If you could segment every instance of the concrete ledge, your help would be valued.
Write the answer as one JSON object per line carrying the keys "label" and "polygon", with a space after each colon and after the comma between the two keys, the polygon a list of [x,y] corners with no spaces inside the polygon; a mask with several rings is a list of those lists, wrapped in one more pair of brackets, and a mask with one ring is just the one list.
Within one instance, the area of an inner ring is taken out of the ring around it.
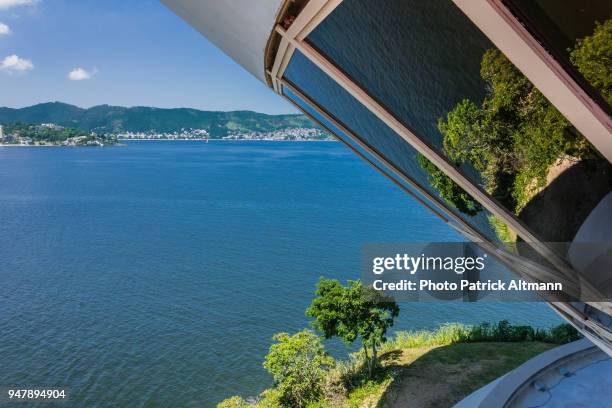
{"label": "concrete ledge", "polygon": [[593,344],[586,339],[584,339],[557,347],[541,354],[529,360],[505,375],[481,388],[470,395],[456,405],[455,408],[471,408],[475,407],[484,408],[497,408],[505,406],[511,401],[515,394],[525,386],[530,384],[534,380],[537,375],[541,373],[549,367],[580,353],[591,350],[595,351],[599,350]]}

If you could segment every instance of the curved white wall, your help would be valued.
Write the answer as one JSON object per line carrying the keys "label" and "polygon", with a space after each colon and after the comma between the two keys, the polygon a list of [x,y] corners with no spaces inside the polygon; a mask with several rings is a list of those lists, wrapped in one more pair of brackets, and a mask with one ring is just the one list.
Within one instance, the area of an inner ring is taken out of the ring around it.
{"label": "curved white wall", "polygon": [[273,29],[277,12],[282,4],[282,0],[160,0],[167,6],[248,71],[265,83],[264,53],[267,41],[270,34]]}

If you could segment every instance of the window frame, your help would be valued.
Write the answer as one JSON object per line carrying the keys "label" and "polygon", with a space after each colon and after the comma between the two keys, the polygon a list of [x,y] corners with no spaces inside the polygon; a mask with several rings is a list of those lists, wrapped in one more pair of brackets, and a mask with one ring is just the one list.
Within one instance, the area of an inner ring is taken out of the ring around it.
{"label": "window frame", "polygon": [[[514,215],[469,179],[446,158],[428,144],[425,140],[403,124],[338,67],[308,43],[307,37],[343,0],[309,0],[287,30],[278,23],[274,28],[269,41],[281,39],[271,67],[266,67],[266,75],[274,90],[303,112],[296,102],[283,93],[283,86],[291,87],[292,91],[333,124],[377,160],[382,157],[370,146],[361,146],[364,142],[285,79],[284,73],[297,49],[301,53],[413,147],[452,179],[490,212],[502,220],[549,262],[566,278],[571,279],[575,274],[568,262],[557,254]],[[611,121],[598,104],[594,102],[562,68],[551,63],[551,58],[540,45],[540,50],[533,46],[537,42],[508,10],[503,8],[501,0],[452,0],[483,33],[504,53],[510,52],[509,58],[534,84],[607,159],[612,162]],[[384,167],[379,166],[337,135],[340,141],[390,179],[444,220],[447,216],[482,242],[483,246],[507,264],[499,254],[500,249],[486,239],[470,225],[447,208],[445,204],[431,194],[405,174],[383,160]],[[590,319],[568,302],[549,302],[550,306],[593,341],[605,350],[612,350],[612,333]],[[428,205],[398,182],[388,170],[434,203],[442,213]],[[508,35],[515,39],[519,35],[518,53],[508,47],[500,36]],[[584,302],[611,315],[612,305],[599,303]],[[598,293],[588,282],[581,282],[584,289]],[[492,25],[503,34],[491,35]],[[475,13],[475,9],[485,7],[485,14]],[[554,74],[552,81],[544,81],[544,76]],[[559,86],[562,91],[556,94],[550,90]],[[326,128],[319,120],[304,112],[309,117]],[[492,20],[483,22],[481,15],[485,15]],[[579,107],[579,112],[570,111]]]}
{"label": "window frame", "polygon": [[612,119],[602,107],[562,64],[558,61],[501,0],[451,0],[493,43],[573,125],[581,134],[585,136],[608,161],[612,163]]}

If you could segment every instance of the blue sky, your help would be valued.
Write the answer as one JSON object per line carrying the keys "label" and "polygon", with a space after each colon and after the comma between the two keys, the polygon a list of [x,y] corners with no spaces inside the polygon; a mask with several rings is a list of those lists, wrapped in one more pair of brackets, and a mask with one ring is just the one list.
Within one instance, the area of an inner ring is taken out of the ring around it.
{"label": "blue sky", "polygon": [[21,107],[47,101],[60,101],[86,107],[101,104],[129,106],[190,107],[207,110],[253,110],[266,113],[286,113],[295,111],[289,104],[244,70],[168,9],[156,0],[0,0],[0,106]]}

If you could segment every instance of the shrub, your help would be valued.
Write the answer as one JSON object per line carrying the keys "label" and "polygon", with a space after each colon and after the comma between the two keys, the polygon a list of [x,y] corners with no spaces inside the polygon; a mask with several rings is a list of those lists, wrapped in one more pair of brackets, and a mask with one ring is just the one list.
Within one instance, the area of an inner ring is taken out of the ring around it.
{"label": "shrub", "polygon": [[549,339],[550,337],[550,342],[556,343],[563,344],[579,340],[582,336],[574,327],[569,324],[562,324],[551,329]]}
{"label": "shrub", "polygon": [[275,388],[271,388],[265,390],[261,393],[260,398],[254,406],[254,408],[281,408],[284,406],[281,402],[282,394],[281,396],[281,391]]}
{"label": "shrub", "polygon": [[612,104],[612,20],[607,20],[603,24],[597,23],[593,35],[577,41],[576,47],[570,52],[570,59],[590,84],[599,91],[608,104]]}
{"label": "shrub", "polygon": [[417,158],[420,165],[428,174],[431,185],[448,204],[458,209],[461,212],[473,216],[482,210],[481,204],[474,200],[471,196],[435,165],[421,154],[418,154]]}
{"label": "shrub", "polygon": [[[370,395],[390,382],[395,374],[392,370],[378,370],[375,380],[369,375],[367,360],[363,350],[350,354],[347,360],[335,362],[324,353],[320,338],[310,331],[306,330],[291,336],[284,332],[273,337],[279,342],[273,344],[264,364],[275,377],[275,386],[262,392],[257,403],[250,403],[239,397],[232,397],[218,404],[217,408],[266,408],[303,407],[312,408],[350,406],[353,399],[358,400],[359,392]],[[582,337],[570,324],[562,324],[547,330],[521,325],[513,325],[505,320],[494,324],[484,323],[472,326],[459,323],[447,323],[432,331],[405,331],[397,332],[394,337],[382,345],[380,352],[391,353],[399,349],[444,346],[458,343],[481,342],[514,342],[535,341],[562,344],[580,339]]]}
{"label": "shrub", "polygon": [[264,367],[273,375],[279,402],[282,406],[299,408],[304,407],[310,402],[319,399],[322,394],[322,387],[325,374],[324,368],[333,365],[333,359],[326,354],[320,338],[309,330],[304,330],[293,335],[282,333],[277,334],[272,338],[278,342],[271,346],[268,354],[265,358]]}
{"label": "shrub", "polygon": [[427,331],[397,332],[394,339],[389,343],[386,349],[427,347],[469,342],[478,342],[501,341],[508,342],[531,341],[537,341],[562,344],[580,339],[582,336],[570,324],[561,324],[548,330],[535,328],[525,325],[513,325],[506,320],[494,324],[484,322],[478,325],[470,326],[457,323],[445,324],[433,331]]}
{"label": "shrub", "polygon": [[506,244],[508,250],[516,248],[513,244],[517,241],[517,234],[500,218],[494,215],[490,215],[488,218],[489,223],[493,228],[497,236],[501,243]]}
{"label": "shrub", "polygon": [[250,406],[249,405],[245,400],[238,396],[236,396],[226,399],[218,404],[217,403],[217,408],[247,408]]}

